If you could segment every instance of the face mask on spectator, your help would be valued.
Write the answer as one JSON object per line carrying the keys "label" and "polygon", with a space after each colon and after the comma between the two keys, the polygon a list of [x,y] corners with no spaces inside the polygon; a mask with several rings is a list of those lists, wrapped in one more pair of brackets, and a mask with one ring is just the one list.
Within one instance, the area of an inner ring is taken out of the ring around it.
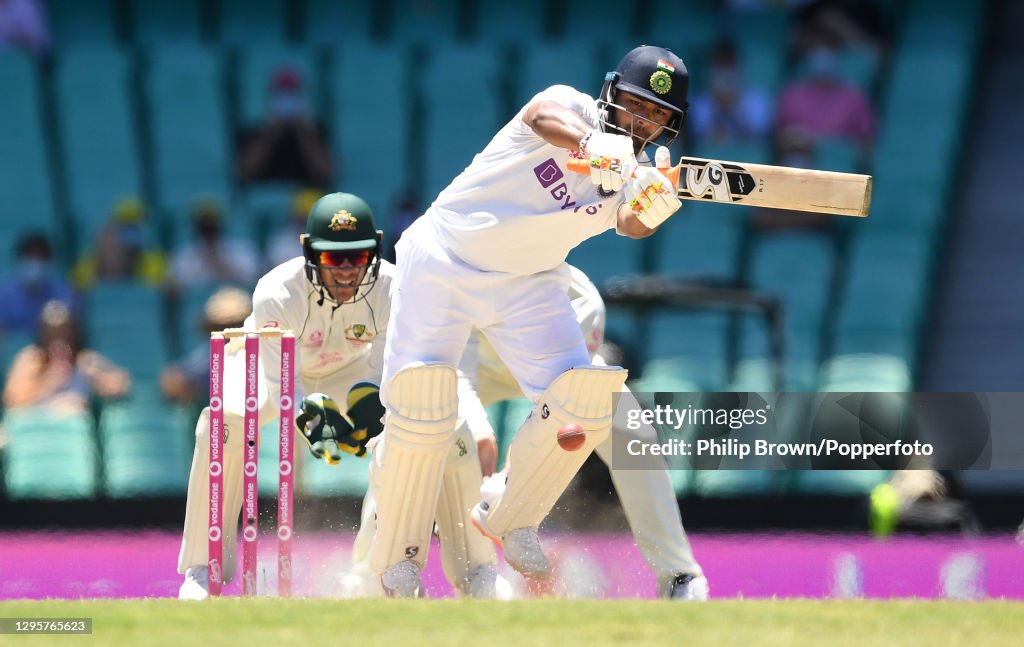
{"label": "face mask on spectator", "polygon": [[272,97],[270,108],[271,113],[276,117],[285,119],[294,118],[302,114],[304,107],[303,97],[299,93],[293,92],[279,92]]}
{"label": "face mask on spectator", "polygon": [[43,259],[35,257],[23,257],[17,264],[16,272],[18,277],[23,284],[30,287],[37,287],[43,283],[49,274],[50,266],[49,262]]}
{"label": "face mask on spectator", "polygon": [[838,57],[835,51],[826,47],[819,47],[810,51],[807,56],[806,63],[806,70],[809,77],[815,80],[822,81],[832,81],[838,79],[839,75]]}

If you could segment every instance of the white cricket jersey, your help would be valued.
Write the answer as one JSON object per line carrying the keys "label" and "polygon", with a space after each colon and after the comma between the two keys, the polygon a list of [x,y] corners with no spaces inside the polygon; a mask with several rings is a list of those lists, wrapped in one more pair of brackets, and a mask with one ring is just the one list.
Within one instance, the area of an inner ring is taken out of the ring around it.
{"label": "white cricket jersey", "polygon": [[624,201],[621,191],[608,198],[601,198],[589,177],[566,171],[571,152],[546,142],[523,121],[526,110],[536,101],[551,100],[577,112],[594,127],[598,127],[598,109],[595,99],[568,86],[555,85],[537,94],[489,143],[434,201],[426,215],[447,249],[460,260],[480,270],[525,275],[552,269],[564,261],[571,250],[583,241],[615,227],[617,207]]}
{"label": "white cricket jersey", "polygon": [[[390,312],[390,292],[395,267],[386,261],[381,262],[378,279],[360,300],[339,306],[328,298],[319,306],[320,292],[305,277],[305,258],[297,257],[277,266],[261,278],[254,291],[253,300],[254,311],[245,321],[245,328],[276,327],[293,330],[296,335],[296,397],[313,392],[325,392],[336,399],[343,398],[352,384],[358,381],[380,383],[383,364],[383,349]],[[260,345],[260,359],[263,377],[260,396],[261,405],[270,404],[270,409],[276,410],[280,381],[280,345],[277,339],[264,339]],[[240,337],[231,344],[227,370],[240,370],[242,342]],[[241,389],[232,387],[227,396]]]}

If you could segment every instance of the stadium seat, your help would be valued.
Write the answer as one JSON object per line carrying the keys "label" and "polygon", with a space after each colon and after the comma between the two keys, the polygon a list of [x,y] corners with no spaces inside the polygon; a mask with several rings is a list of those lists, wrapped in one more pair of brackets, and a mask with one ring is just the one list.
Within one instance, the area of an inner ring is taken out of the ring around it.
{"label": "stadium seat", "polygon": [[[342,42],[341,46],[331,49],[333,63],[326,84],[331,108],[328,115],[332,124],[331,141],[335,164],[336,187],[363,195],[374,211],[377,227],[389,231],[392,211],[404,192],[412,188],[408,162],[413,151],[411,132],[414,86],[410,83],[396,83],[395,79],[404,78],[411,54],[410,49],[399,43],[359,45]],[[423,191],[420,198],[423,207],[435,197]],[[372,96],[376,99],[371,102],[360,100],[364,96]]]}
{"label": "stadium seat", "polygon": [[374,12],[385,6],[381,3],[359,2],[339,2],[335,0],[306,0],[303,16],[304,32],[304,42],[313,46],[326,46],[334,49],[338,44],[353,43],[366,44],[374,35],[373,31],[375,27]]}
{"label": "stadium seat", "polygon": [[148,0],[131,4],[132,34],[134,43],[147,48],[166,44],[189,43],[198,43],[202,36],[202,0]]}
{"label": "stadium seat", "polygon": [[515,89],[513,109],[517,110],[537,93],[552,85],[567,85],[595,97],[600,89],[601,81],[606,70],[598,64],[598,46],[585,39],[571,37],[552,42],[545,41],[537,43],[523,41],[517,49],[519,56],[518,73],[513,81]]}
{"label": "stadium seat", "polygon": [[224,89],[225,78],[221,56],[215,51],[199,45],[169,45],[153,50],[144,79],[144,89],[149,115],[156,194],[159,206],[174,217],[170,227],[175,244],[185,241],[192,224],[183,216],[188,205],[199,194],[211,195],[226,205],[230,193],[232,156],[232,142],[226,129],[227,119]]}
{"label": "stadium seat", "polygon": [[[503,62],[498,48],[491,43],[469,46],[435,43],[422,70],[422,84],[424,111],[424,147],[420,156],[424,202],[428,203],[469,165],[475,155],[484,148],[499,128],[511,115],[505,113],[497,92],[502,75],[500,66]],[[452,105],[461,106],[461,110],[451,110]]]}
{"label": "stadium seat", "polygon": [[645,248],[645,241],[618,235],[613,229],[584,241],[570,252],[567,261],[582,270],[598,287],[602,286],[611,278],[639,274],[643,269],[643,252]]}
{"label": "stadium seat", "polygon": [[164,298],[158,289],[146,284],[126,281],[98,283],[86,293],[84,320],[87,345],[130,372],[133,382],[136,386],[151,385],[157,380],[159,373],[169,360]]}
{"label": "stadium seat", "polygon": [[288,3],[284,0],[220,0],[218,7],[219,39],[223,44],[245,46],[251,50],[250,44],[258,42],[262,48],[265,44],[271,44],[285,41],[288,35]]}
{"label": "stadium seat", "polygon": [[2,453],[4,477],[7,495],[11,499],[91,499],[98,494],[97,468],[99,459],[91,414],[63,415],[39,407],[6,410],[3,422],[9,439]]}
{"label": "stadium seat", "polygon": [[58,60],[55,79],[58,129],[61,142],[71,213],[76,225],[76,238],[81,252],[105,220],[118,197],[142,194],[141,149],[133,108],[132,80],[133,66],[124,54],[114,49],[89,47]]}
{"label": "stadium seat", "polygon": [[0,103],[0,176],[0,195],[5,196],[0,206],[0,237],[4,242],[0,254],[0,275],[6,275],[13,258],[12,245],[23,235],[31,231],[41,231],[47,234],[56,245],[60,243],[52,239],[58,229],[54,211],[53,195],[54,191],[47,156],[38,74],[33,59],[15,50],[0,50],[0,87],[5,88],[5,97]]}
{"label": "stadium seat", "polygon": [[473,38],[483,44],[536,43],[542,40],[545,35],[548,3],[543,0],[523,0],[516,2],[489,3],[484,10],[479,11],[476,27],[471,31]]}
{"label": "stadium seat", "polygon": [[143,387],[127,401],[108,404],[103,407],[99,423],[99,436],[103,451],[103,488],[106,495],[113,498],[126,498],[156,496],[183,496],[186,490],[193,449],[192,433],[196,421],[188,410],[165,404],[157,391],[147,392]]}
{"label": "stadium seat", "polygon": [[[691,55],[706,51],[716,36],[716,3],[708,0],[688,1],[684,8],[672,0],[658,0],[651,4],[645,4],[638,27],[641,40],[670,49],[679,55],[690,70],[700,69],[692,59]],[[621,57],[625,50],[618,55]]]}
{"label": "stadium seat", "polygon": [[658,391],[721,391],[728,382],[727,339],[728,313],[693,311],[658,311],[652,314],[643,356],[646,360],[637,390]]}
{"label": "stadium seat", "polygon": [[461,16],[459,11],[463,4],[461,0],[433,0],[429,3],[418,0],[394,0],[392,12],[388,21],[389,40],[407,44],[426,44],[440,42],[455,42],[459,36]]}
{"label": "stadium seat", "polygon": [[841,496],[866,496],[870,494],[874,487],[887,481],[892,472],[885,470],[798,470],[789,474],[792,478],[788,487],[788,492],[816,496],[828,495]]}
{"label": "stadium seat", "polygon": [[80,0],[48,0],[46,3],[52,31],[52,37],[55,48],[59,50],[76,49],[80,46],[112,46],[117,40],[115,9],[116,0],[91,0],[87,2]]}
{"label": "stadium seat", "polygon": [[729,205],[710,204],[689,201],[684,203],[679,212],[663,224],[657,235],[650,238],[654,269],[657,273],[690,278],[709,279],[732,283],[738,278],[744,234],[742,223],[746,214],[740,208]]}

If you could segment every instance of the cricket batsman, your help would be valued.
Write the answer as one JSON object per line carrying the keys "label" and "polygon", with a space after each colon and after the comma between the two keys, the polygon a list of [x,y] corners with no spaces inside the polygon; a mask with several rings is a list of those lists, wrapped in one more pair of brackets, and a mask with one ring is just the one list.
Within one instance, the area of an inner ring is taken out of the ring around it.
{"label": "cricket batsman", "polygon": [[[473,524],[500,545],[509,564],[522,574],[542,578],[551,573],[536,530],[592,450],[611,433],[612,395],[620,391],[627,377],[624,368],[593,365],[568,295],[571,276],[565,258],[580,242],[611,229],[631,238],[648,237],[681,206],[674,185],[643,155],[648,143],[669,144],[681,130],[687,108],[688,73],[682,60],[666,48],[644,46],[632,49],[606,78],[598,100],[567,86],[553,86],[532,97],[404,233],[397,247],[397,267],[380,394],[387,411],[385,429],[371,463],[371,479],[377,498],[377,530],[368,560],[388,596],[413,597],[420,593],[420,578],[436,513],[446,461],[458,422],[457,366],[471,334],[479,329],[536,408],[511,442],[507,486],[495,500],[479,502],[473,509]],[[563,429],[583,431],[586,439],[579,451],[567,452],[558,445],[556,435]],[[565,173],[571,158],[588,160],[590,176]]]}

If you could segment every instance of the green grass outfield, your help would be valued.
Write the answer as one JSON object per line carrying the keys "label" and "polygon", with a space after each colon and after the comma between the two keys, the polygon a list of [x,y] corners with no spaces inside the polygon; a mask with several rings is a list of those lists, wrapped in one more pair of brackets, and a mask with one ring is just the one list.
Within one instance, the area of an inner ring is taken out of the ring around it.
{"label": "green grass outfield", "polygon": [[716,646],[817,645],[924,646],[1021,645],[1024,634],[1024,602],[733,600],[689,604],[660,601],[628,601],[530,600],[509,602],[357,600],[299,600],[223,598],[202,603],[172,600],[0,601],[0,617],[92,617],[93,635],[0,636],[0,645],[122,645],[128,647],[286,646],[449,645],[488,647],[493,645],[554,646],[560,647],[639,644]]}

